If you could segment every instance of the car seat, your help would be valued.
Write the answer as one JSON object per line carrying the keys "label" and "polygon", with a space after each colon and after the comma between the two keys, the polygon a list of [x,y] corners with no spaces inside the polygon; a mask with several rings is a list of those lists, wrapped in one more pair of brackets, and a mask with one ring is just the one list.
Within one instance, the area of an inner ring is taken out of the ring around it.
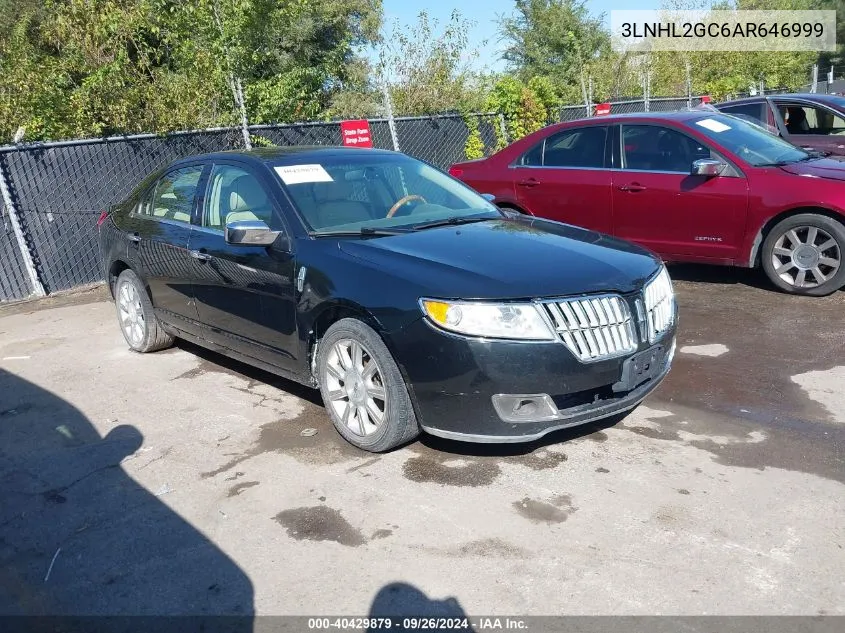
{"label": "car seat", "polygon": [[243,175],[233,180],[230,186],[229,203],[229,211],[226,215],[226,222],[245,221],[260,221],[270,224],[272,210],[266,194],[251,175]]}
{"label": "car seat", "polygon": [[316,204],[308,219],[314,227],[319,229],[365,221],[373,219],[372,215],[367,205],[363,202],[351,199],[354,192],[354,184],[344,178],[344,174],[340,174],[340,178],[329,182],[313,183],[312,194]]}
{"label": "car seat", "polygon": [[658,143],[658,156],[654,169],[662,171],[689,171],[691,165],[687,155],[687,149],[681,137],[674,133],[668,133],[664,132],[660,137]]}

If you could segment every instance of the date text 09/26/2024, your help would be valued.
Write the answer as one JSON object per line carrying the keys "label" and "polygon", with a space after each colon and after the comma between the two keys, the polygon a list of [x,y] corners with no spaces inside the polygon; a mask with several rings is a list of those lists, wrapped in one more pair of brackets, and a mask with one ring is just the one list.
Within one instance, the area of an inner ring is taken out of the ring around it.
{"label": "date text 09/26/2024", "polygon": [[511,630],[528,630],[528,625],[524,619],[507,617],[477,617],[473,618],[463,617],[343,617],[325,617],[321,618],[308,618],[308,629],[314,631],[344,630],[355,631],[389,630],[400,631],[432,631],[453,630],[468,631],[479,633],[486,631]]}

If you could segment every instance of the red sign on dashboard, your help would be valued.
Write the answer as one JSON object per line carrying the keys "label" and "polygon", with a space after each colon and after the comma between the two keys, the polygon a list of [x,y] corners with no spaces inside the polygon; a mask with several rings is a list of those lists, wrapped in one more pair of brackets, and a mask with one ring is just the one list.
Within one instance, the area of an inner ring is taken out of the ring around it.
{"label": "red sign on dashboard", "polygon": [[368,120],[349,120],[340,122],[343,146],[349,146],[371,148],[373,147],[369,124]]}

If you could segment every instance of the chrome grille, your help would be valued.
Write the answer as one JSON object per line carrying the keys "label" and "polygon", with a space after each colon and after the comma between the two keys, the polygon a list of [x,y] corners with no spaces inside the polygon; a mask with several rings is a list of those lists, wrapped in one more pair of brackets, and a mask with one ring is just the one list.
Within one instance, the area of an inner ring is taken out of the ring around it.
{"label": "chrome grille", "polygon": [[579,360],[587,362],[612,358],[633,352],[637,349],[637,341],[629,308],[626,302],[619,295],[605,295],[593,297],[582,297],[542,303],[553,324],[560,339]]}
{"label": "chrome grille", "polygon": [[669,274],[664,267],[658,275],[650,282],[646,286],[644,290],[644,297],[647,320],[648,342],[653,343],[673,325],[675,313],[674,294]]}

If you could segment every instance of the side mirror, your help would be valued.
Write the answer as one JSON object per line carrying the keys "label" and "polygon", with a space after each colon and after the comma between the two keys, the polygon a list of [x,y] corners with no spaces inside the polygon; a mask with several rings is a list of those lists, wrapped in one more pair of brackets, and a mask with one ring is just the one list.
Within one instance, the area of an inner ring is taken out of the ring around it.
{"label": "side mirror", "polygon": [[493,194],[488,193],[484,193],[480,195],[482,196],[481,197],[488,201],[492,203],[495,199],[495,195]]}
{"label": "side mirror", "polygon": [[230,244],[239,245],[268,246],[273,244],[279,235],[279,231],[272,231],[265,222],[258,220],[237,220],[226,223],[224,231],[225,241]]}
{"label": "side mirror", "polygon": [[695,176],[714,177],[720,175],[725,168],[727,164],[715,159],[700,159],[693,162],[690,173]]}

